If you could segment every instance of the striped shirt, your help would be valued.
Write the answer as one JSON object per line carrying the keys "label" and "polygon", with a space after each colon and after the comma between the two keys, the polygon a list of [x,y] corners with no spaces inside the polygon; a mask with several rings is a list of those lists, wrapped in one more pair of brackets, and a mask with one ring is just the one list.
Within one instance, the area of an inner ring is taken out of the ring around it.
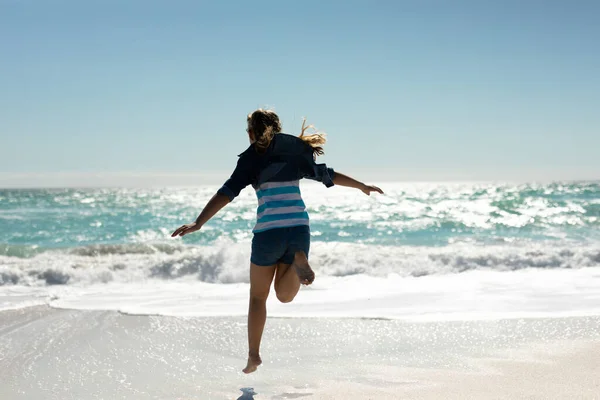
{"label": "striped shirt", "polygon": [[299,181],[304,178],[318,181],[329,187],[334,185],[333,180],[335,172],[325,164],[317,164],[314,158],[313,149],[300,138],[282,133],[278,133],[274,136],[268,149],[262,153],[258,153],[251,144],[239,157],[237,165],[231,176],[218,191],[218,194],[225,195],[232,201],[247,185],[253,185],[258,199],[257,220],[253,233],[279,228],[305,225],[309,224],[308,214],[300,192]]}
{"label": "striped shirt", "polygon": [[302,199],[299,184],[299,179],[294,181],[278,182],[270,182],[261,184],[255,189],[258,200],[257,219],[257,223],[252,231],[255,233],[265,231],[270,229],[305,225],[309,225],[309,219],[305,204]]}

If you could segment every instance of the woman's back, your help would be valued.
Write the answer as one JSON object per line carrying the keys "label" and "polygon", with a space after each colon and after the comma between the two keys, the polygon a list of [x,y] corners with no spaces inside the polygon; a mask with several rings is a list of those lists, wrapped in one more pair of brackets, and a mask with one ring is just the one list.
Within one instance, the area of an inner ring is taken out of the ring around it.
{"label": "woman's back", "polygon": [[299,184],[300,179],[307,178],[321,181],[328,187],[333,185],[334,170],[323,164],[316,164],[313,155],[313,148],[298,137],[281,133],[274,135],[268,148],[261,152],[252,144],[244,152],[240,154],[237,166],[230,179],[224,185],[218,192],[229,196],[232,201],[244,187],[251,184],[255,189],[258,201],[257,222],[253,232],[260,232],[271,229],[304,225],[309,225],[309,220],[305,205],[302,199]]}

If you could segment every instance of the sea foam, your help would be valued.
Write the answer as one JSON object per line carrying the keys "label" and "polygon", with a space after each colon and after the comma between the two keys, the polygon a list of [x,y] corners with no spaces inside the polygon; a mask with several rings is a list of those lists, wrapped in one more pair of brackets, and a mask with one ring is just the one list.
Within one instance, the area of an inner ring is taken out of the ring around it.
{"label": "sea foam", "polygon": [[[28,258],[0,256],[0,285],[44,286],[49,285],[86,285],[113,282],[136,282],[142,280],[192,280],[213,283],[248,283],[250,244],[230,242],[211,246],[188,246],[176,244],[136,244],[98,245],[62,250],[45,251]],[[321,276],[340,277],[359,274],[377,277],[384,277],[392,275],[417,277],[438,274],[454,274],[472,270],[509,271],[531,268],[544,269],[571,269],[600,266],[600,247],[593,245],[581,245],[573,246],[568,243],[535,243],[508,245],[486,245],[459,243],[442,247],[388,246],[334,242],[316,242],[312,246],[310,259],[317,274]]]}

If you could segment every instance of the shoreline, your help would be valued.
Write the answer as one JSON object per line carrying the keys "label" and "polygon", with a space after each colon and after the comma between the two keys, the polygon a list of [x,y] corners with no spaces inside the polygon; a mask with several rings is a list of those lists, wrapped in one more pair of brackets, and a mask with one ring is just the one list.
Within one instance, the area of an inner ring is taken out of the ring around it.
{"label": "shoreline", "polygon": [[[486,323],[502,321],[529,321],[552,320],[564,320],[585,318],[600,319],[600,313],[594,312],[569,313],[561,314],[548,312],[537,315],[528,314],[523,316],[516,316],[504,317],[492,316],[488,318],[471,318],[465,319],[455,318],[427,319],[377,316],[319,316],[321,315],[296,317],[284,314],[268,315],[268,320],[304,320],[355,321],[382,321],[397,322],[407,324],[459,323]],[[176,315],[156,313],[133,313],[116,309],[92,309],[72,307],[62,307],[45,303],[30,304],[32,305],[20,306],[18,305],[13,308],[8,308],[0,309],[0,321],[2,318],[2,314],[6,313],[38,309],[45,310],[67,311],[90,312],[106,312],[115,313],[127,317],[148,317],[173,318],[185,320],[194,319],[224,319],[229,318],[234,319],[245,318],[247,314],[243,313],[229,316],[221,315]]]}

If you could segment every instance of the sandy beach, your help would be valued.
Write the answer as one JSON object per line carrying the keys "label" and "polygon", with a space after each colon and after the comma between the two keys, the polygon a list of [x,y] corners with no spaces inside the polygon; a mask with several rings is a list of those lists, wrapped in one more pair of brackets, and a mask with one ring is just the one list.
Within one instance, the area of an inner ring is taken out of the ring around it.
{"label": "sandy beach", "polygon": [[131,316],[112,311],[66,310],[40,306],[0,312],[0,396],[3,400],[32,399],[409,399],[600,399],[600,317],[591,317],[455,322],[408,322],[378,319],[272,318],[268,320],[262,350],[264,363],[258,372],[247,376],[241,373],[246,353],[245,319],[240,317],[181,318],[157,316]]}

